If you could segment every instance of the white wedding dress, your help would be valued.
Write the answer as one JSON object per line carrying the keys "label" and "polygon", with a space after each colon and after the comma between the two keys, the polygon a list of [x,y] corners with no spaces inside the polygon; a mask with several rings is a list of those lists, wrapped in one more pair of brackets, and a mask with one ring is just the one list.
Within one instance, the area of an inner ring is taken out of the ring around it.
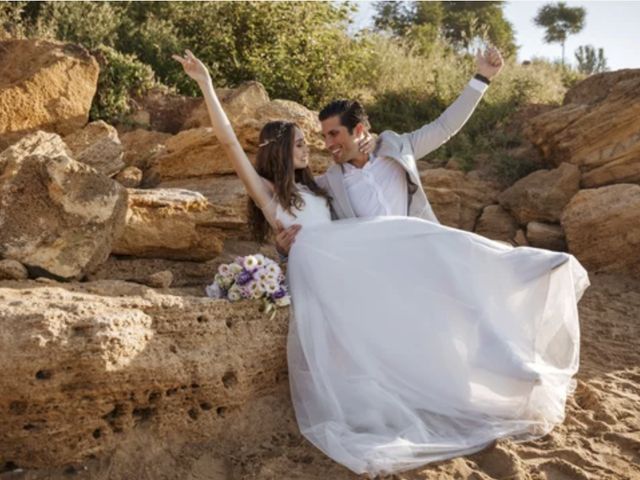
{"label": "white wedding dress", "polygon": [[430,462],[479,451],[497,438],[506,437],[519,441],[543,436],[564,419],[565,400],[575,387],[573,377],[579,365],[579,327],[577,303],[590,282],[586,271],[571,254],[528,247],[511,247],[476,234],[411,217],[385,217],[332,221],[325,200],[298,186],[306,204],[294,217],[278,206],[275,213],[285,226],[295,223],[303,225],[289,254],[288,275],[293,302],[288,342],[288,360],[292,399],[300,430],[305,437],[328,456],[357,473],[380,474],[412,469]]}

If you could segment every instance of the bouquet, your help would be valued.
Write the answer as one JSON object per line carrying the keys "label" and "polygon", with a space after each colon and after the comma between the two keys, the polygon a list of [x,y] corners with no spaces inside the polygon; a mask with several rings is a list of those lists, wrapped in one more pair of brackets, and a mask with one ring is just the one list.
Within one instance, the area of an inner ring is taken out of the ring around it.
{"label": "bouquet", "polygon": [[226,299],[233,302],[243,299],[263,299],[263,312],[275,314],[275,308],[290,305],[290,297],[284,282],[285,277],[280,267],[276,262],[261,254],[236,257],[233,263],[220,265],[214,278],[214,282],[206,287],[206,292],[209,297],[219,299]]}

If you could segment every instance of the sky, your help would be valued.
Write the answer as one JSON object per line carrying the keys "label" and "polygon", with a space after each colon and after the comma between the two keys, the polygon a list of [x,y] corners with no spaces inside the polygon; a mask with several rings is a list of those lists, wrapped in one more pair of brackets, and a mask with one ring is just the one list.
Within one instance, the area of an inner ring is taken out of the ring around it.
{"label": "sky", "polygon": [[[581,33],[568,36],[565,47],[565,58],[567,63],[575,64],[574,52],[578,46],[589,44],[596,48],[603,48],[609,70],[616,70],[626,68],[640,68],[640,0],[630,1],[565,1],[568,7],[582,7],[586,9],[585,26]],[[557,43],[544,44],[544,29],[535,25],[533,20],[539,8],[545,4],[556,2],[544,1],[517,0],[505,2],[504,12],[507,19],[513,26],[516,38],[516,44],[520,46],[518,57],[519,62],[536,56],[553,60],[561,58],[561,45]],[[359,9],[355,15],[353,28],[358,29],[373,26],[374,1],[355,1]]]}

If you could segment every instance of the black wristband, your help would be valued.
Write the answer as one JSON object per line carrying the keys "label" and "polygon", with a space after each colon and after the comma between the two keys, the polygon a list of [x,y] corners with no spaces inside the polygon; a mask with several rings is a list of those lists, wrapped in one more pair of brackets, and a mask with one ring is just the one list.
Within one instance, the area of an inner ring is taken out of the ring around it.
{"label": "black wristband", "polygon": [[488,78],[481,74],[477,73],[472,77],[487,84],[488,86],[491,82]]}

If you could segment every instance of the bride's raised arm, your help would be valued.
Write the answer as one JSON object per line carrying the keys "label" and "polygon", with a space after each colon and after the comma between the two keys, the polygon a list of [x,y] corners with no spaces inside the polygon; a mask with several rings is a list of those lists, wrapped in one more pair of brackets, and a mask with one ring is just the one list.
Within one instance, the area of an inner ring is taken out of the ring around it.
{"label": "bride's raised arm", "polygon": [[197,82],[203,94],[208,111],[214,133],[222,145],[225,152],[232,163],[235,171],[243,183],[248,193],[255,203],[264,211],[273,197],[273,187],[270,182],[263,178],[258,174],[241,146],[228,118],[222,107],[213,87],[212,81],[208,69],[190,50],[186,50],[185,56],[172,55],[174,59],[181,63],[186,73]]}

